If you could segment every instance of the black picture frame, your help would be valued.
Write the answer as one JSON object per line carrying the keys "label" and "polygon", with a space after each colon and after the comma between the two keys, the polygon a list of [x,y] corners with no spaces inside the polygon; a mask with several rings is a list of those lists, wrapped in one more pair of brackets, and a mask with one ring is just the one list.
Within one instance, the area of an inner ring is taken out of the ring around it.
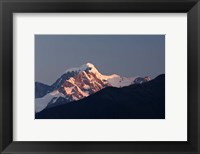
{"label": "black picture frame", "polygon": [[[105,153],[120,153],[127,154],[125,153],[142,154],[152,153],[171,154],[200,154],[200,97],[199,93],[200,83],[198,79],[200,76],[200,54],[198,53],[200,50],[200,4],[199,0],[81,0],[5,0],[0,0],[0,78],[0,147],[1,153],[47,153]],[[157,13],[187,13],[188,27],[187,31],[188,39],[188,67],[187,65],[188,73],[187,77],[188,79],[188,141],[186,142],[117,142],[30,142],[19,142],[13,141],[13,60],[13,13],[47,13],[49,12],[55,13],[57,12],[61,13],[66,12],[77,12],[81,13],[88,12],[134,12]]]}

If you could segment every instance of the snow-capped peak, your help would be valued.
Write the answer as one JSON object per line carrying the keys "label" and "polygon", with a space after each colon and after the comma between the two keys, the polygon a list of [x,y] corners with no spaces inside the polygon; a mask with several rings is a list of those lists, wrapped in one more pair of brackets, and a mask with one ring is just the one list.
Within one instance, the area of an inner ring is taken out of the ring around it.
{"label": "snow-capped peak", "polygon": [[96,67],[91,63],[85,63],[87,64],[83,64],[86,65],[86,66],[91,68]]}
{"label": "snow-capped peak", "polygon": [[81,67],[77,67],[71,68],[66,70],[65,73],[72,72],[79,72],[77,73],[82,72],[88,70],[91,72],[93,72],[100,73],[98,71],[93,64],[89,63],[87,63],[80,66]]}
{"label": "snow-capped peak", "polygon": [[[66,70],[65,73],[72,72],[80,73],[83,72],[85,74],[87,72],[95,74],[97,78],[106,83],[112,84],[110,85],[116,87],[121,87],[130,85],[134,80],[136,78],[130,78],[120,77],[120,76],[116,74],[108,75],[102,75],[96,68],[92,63],[88,63],[84,64],[79,67],[71,68]],[[87,77],[87,74],[86,75]]]}
{"label": "snow-capped peak", "polygon": [[140,84],[146,82],[150,80],[149,76],[144,78],[138,77],[139,78],[132,77],[126,78],[128,77],[122,77],[116,74],[108,75],[104,75],[99,72],[92,63],[87,63],[79,67],[71,68],[66,70],[64,74],[52,85],[52,91],[51,91],[41,98],[37,98],[35,103],[36,107],[36,112],[41,112],[44,108],[49,107],[56,105],[56,101],[60,98],[61,99],[66,99],[68,102],[73,101],[79,100],[89,96],[94,93],[106,87],[112,86],[113,87],[118,87],[118,88],[131,85],[132,84]]}
{"label": "snow-capped peak", "polygon": [[[92,72],[96,74],[96,73],[100,74],[94,65],[90,63],[86,63],[85,65],[87,66],[85,66],[87,70],[89,67],[89,72]],[[82,66],[84,66],[83,64]]]}

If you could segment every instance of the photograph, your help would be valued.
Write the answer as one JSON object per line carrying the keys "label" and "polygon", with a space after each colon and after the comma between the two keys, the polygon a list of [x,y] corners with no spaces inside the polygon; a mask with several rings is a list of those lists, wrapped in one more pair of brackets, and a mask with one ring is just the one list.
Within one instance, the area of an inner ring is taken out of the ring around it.
{"label": "photograph", "polygon": [[35,69],[35,90],[34,108],[35,120],[40,119],[165,119],[165,35],[144,34],[140,35],[103,34],[73,35],[65,34],[61,35],[53,34],[37,34],[34,39],[35,41],[35,53],[34,57]]}

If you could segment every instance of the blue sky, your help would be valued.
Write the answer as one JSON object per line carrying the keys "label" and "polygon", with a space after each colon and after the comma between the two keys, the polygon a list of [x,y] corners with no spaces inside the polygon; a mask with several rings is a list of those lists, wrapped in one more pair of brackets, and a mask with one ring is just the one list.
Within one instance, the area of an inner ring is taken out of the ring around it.
{"label": "blue sky", "polygon": [[37,81],[50,85],[55,82],[57,78],[61,76],[66,69],[73,67],[77,67],[86,63],[89,62],[95,65],[95,66],[101,73],[106,75],[115,74],[126,77],[143,76],[149,76],[153,78],[161,74],[165,73],[165,35],[35,35],[35,81]]}

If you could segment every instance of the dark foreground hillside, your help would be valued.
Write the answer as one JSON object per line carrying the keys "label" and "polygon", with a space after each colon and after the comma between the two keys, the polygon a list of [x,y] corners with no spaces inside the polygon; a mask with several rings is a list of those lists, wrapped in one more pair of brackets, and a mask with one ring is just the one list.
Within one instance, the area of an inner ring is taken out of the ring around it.
{"label": "dark foreground hillside", "polygon": [[152,80],[143,84],[133,85],[126,87],[120,88],[108,87],[104,89],[81,100],[50,108],[45,109],[35,115],[35,119],[164,119],[165,117],[165,75],[163,74]]}

